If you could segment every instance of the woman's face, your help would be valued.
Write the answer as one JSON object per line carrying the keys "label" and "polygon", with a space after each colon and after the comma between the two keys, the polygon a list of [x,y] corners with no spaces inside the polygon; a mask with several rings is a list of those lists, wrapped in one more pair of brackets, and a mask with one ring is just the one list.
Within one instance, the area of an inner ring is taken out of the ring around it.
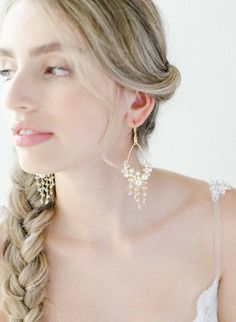
{"label": "woman's face", "polygon": [[[34,48],[59,41],[56,35],[48,21],[46,16],[35,1],[22,0],[13,6],[6,17],[0,35],[0,47],[12,50],[13,58],[0,54],[0,70],[10,70],[10,74],[0,75],[2,104],[5,109],[7,120],[11,128],[15,122],[25,121],[35,127],[43,128],[55,134],[51,139],[42,143],[26,147],[16,146],[20,165],[28,173],[50,173],[60,171],[67,168],[85,164],[94,158],[96,154],[96,148],[105,131],[108,119],[108,115],[104,106],[87,91],[69,69],[69,65],[62,50],[30,55]],[[115,83],[94,66],[93,77],[101,93],[109,94],[113,99],[115,91]],[[49,66],[57,66],[53,70],[49,70]]]}

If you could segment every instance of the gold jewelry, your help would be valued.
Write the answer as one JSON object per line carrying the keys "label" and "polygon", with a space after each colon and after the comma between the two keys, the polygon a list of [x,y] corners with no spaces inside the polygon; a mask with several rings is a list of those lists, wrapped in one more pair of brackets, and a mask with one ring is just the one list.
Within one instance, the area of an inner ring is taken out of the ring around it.
{"label": "gold jewelry", "polygon": [[128,157],[124,162],[123,166],[121,170],[124,176],[128,179],[129,185],[129,190],[128,194],[129,196],[133,194],[133,196],[135,200],[138,204],[138,209],[142,208],[141,207],[140,202],[140,191],[142,188],[143,194],[143,203],[144,205],[146,201],[147,189],[147,180],[149,177],[152,171],[152,166],[145,158],[144,163],[144,167],[142,170],[142,174],[140,171],[136,171],[136,170],[128,164],[131,152],[134,146],[136,145],[140,148],[143,153],[144,154],[145,154],[142,148],[139,144],[137,140],[137,136],[136,127],[134,127],[134,142],[129,152]]}
{"label": "gold jewelry", "polygon": [[[38,189],[36,190],[40,193],[41,197],[40,201],[42,205],[44,197],[46,197],[45,203],[43,204],[47,205],[49,202],[49,200],[53,194],[53,190],[52,189],[54,185],[55,187],[55,175],[53,174],[45,175],[47,174],[35,174],[35,177]],[[45,194],[46,192],[46,196]]]}
{"label": "gold jewelry", "polygon": [[[152,166],[145,158],[144,163],[144,167],[142,170],[142,174],[140,171],[136,171],[134,168],[129,165],[129,160],[131,152],[135,145],[139,147],[144,154],[145,154],[142,148],[139,144],[137,140],[137,136],[136,127],[134,127],[134,142],[128,154],[127,158],[124,162],[121,172],[123,173],[124,177],[126,177],[129,183],[129,190],[128,194],[129,196],[133,194],[135,200],[138,204],[138,209],[142,208],[141,207],[140,202],[140,191],[141,189],[143,192],[142,200],[144,205],[146,201],[147,189],[147,181],[152,171]],[[55,186],[55,175],[53,174],[45,175],[47,174],[35,174],[35,177],[37,185],[37,190],[40,194],[41,198],[40,200],[41,204],[47,205],[50,199],[53,195],[53,186]],[[44,198],[46,198],[44,203],[43,200]]]}

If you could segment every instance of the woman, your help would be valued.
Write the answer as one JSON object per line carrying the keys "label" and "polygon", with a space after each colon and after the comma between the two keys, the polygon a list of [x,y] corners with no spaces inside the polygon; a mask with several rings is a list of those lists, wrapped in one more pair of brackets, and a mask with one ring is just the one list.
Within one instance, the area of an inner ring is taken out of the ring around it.
{"label": "woman", "polygon": [[[177,68],[168,63],[164,30],[158,10],[150,0],[61,0],[55,1],[1,0],[1,70],[3,101],[9,126],[12,130],[17,156],[12,178],[13,184],[5,219],[2,225],[1,246],[1,321],[88,322],[149,322],[153,321],[210,322],[235,322],[236,277],[235,260],[236,191],[224,182],[215,180],[210,183],[158,168],[154,169],[147,160],[148,139],[154,129],[158,107],[173,95],[180,82],[180,74]],[[142,165],[139,156],[145,158]],[[222,214],[220,223],[219,208]]]}

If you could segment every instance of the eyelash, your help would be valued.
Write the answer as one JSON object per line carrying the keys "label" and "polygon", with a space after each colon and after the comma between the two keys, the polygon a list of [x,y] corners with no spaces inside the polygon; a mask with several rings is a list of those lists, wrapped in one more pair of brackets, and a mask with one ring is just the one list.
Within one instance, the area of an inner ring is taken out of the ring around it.
{"label": "eyelash", "polygon": [[[46,71],[50,71],[55,69],[59,69],[61,70],[70,72],[70,70],[63,67],[55,66],[48,66]],[[6,72],[9,76],[9,73],[12,71],[8,69],[3,69],[5,70],[0,70],[0,77],[3,77],[4,79],[4,75]],[[11,79],[6,79],[5,82],[10,80]],[[65,76],[57,76],[60,77],[67,77]]]}

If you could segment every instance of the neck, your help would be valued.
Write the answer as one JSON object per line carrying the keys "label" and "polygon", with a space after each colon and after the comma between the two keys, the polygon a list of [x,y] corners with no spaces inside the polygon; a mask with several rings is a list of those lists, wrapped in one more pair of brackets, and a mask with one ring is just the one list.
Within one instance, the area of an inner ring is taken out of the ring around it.
{"label": "neck", "polygon": [[[134,226],[135,217],[140,216],[140,210],[137,210],[137,205],[132,196],[128,196],[128,183],[127,179],[121,172],[122,163],[119,167],[114,168],[106,164],[103,160],[100,159],[90,163],[87,163],[85,167],[67,169],[63,171],[55,173],[56,189],[56,214],[50,230],[54,231],[57,235],[69,239],[71,238],[81,242],[88,243],[117,245],[119,243],[124,241],[128,235],[128,231]],[[129,164],[136,169],[141,169],[143,168],[138,159],[136,152],[133,150],[130,157]]]}

